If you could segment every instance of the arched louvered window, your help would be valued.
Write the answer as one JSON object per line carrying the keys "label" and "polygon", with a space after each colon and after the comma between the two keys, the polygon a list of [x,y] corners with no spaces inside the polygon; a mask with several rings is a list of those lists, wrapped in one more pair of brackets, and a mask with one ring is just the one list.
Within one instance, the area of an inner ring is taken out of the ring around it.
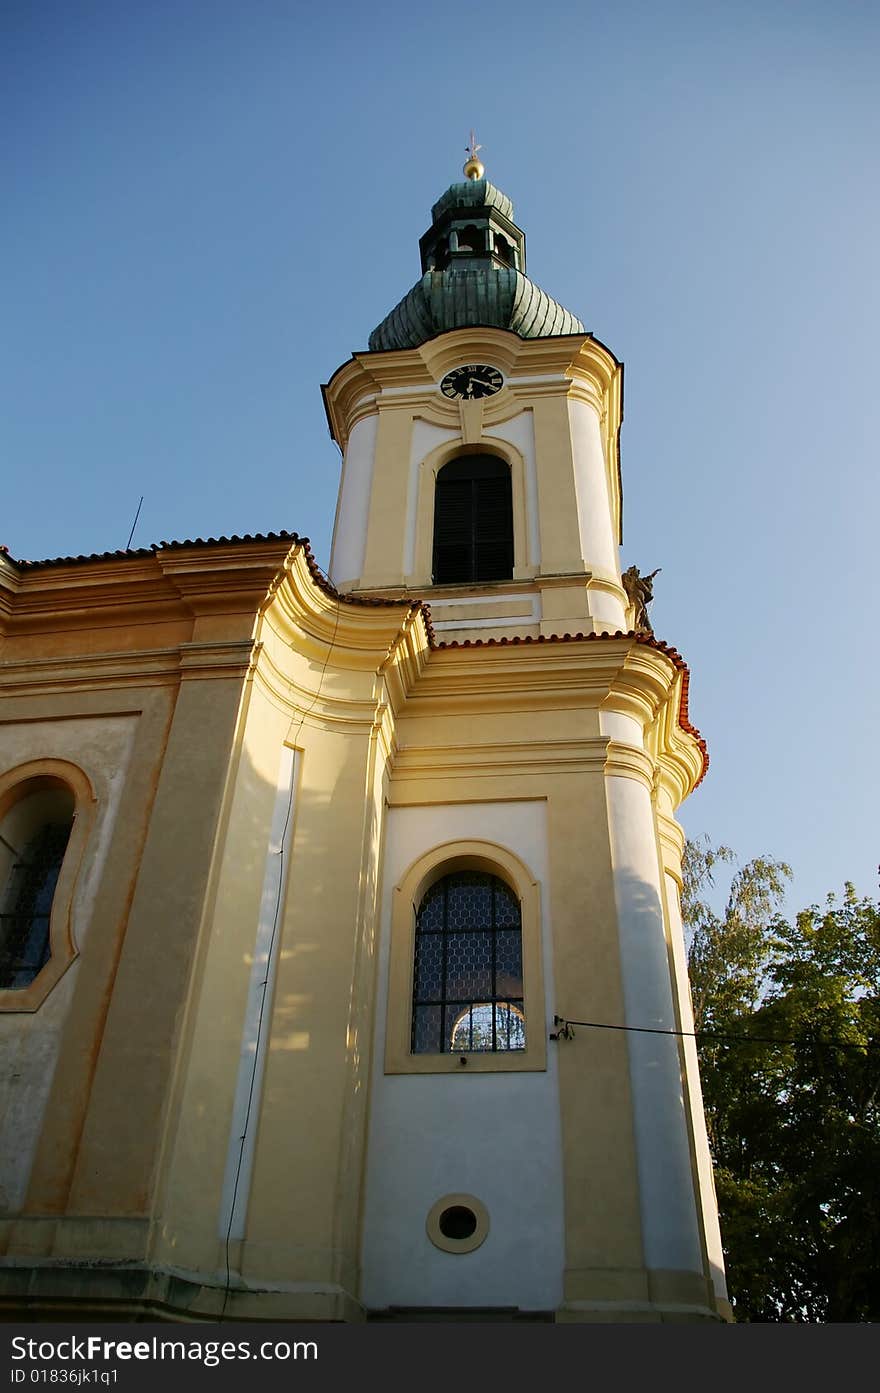
{"label": "arched louvered window", "polygon": [[13,805],[0,827],[0,895],[0,989],[15,990],[29,986],[50,958],[50,921],[55,889],[73,824],[74,800],[70,790],[58,786],[28,792]]}
{"label": "arched louvered window", "polygon": [[526,1043],[523,983],[521,912],[518,897],[502,879],[485,872],[467,870],[446,875],[429,887],[419,904],[416,919],[411,1053],[426,1053],[524,1050]]}
{"label": "arched louvered window", "polygon": [[436,481],[434,521],[433,576],[435,584],[488,581],[510,579],[513,571],[513,519],[510,469],[504,461],[492,455],[470,455],[457,458],[439,470]]}

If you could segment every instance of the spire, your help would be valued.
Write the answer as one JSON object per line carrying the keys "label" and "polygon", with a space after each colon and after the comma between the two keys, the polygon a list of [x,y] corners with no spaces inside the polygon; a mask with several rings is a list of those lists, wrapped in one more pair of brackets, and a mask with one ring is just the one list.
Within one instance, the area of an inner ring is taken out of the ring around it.
{"label": "spire", "polygon": [[477,157],[478,153],[483,147],[476,143],[475,131],[471,128],[469,145],[465,147],[468,158],[463,168],[463,172],[466,178],[473,180],[482,180],[485,173],[484,165]]}

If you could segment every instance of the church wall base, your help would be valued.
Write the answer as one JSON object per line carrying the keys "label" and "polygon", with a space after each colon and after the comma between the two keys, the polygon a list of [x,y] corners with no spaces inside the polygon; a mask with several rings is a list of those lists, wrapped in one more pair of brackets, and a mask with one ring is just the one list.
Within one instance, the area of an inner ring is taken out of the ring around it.
{"label": "church wall base", "polygon": [[725,1319],[721,1314],[706,1307],[664,1306],[651,1304],[626,1306],[618,1303],[596,1303],[592,1305],[565,1306],[556,1313],[556,1323],[598,1323],[602,1324],[633,1323],[717,1323]]}
{"label": "church wall base", "polygon": [[718,1321],[729,1321],[733,1316],[728,1302],[719,1302],[706,1279],[699,1273],[673,1270],[584,1269],[567,1271],[565,1283],[566,1299],[555,1316],[558,1323],[646,1322],[651,1323]]}
{"label": "church wall base", "polygon": [[361,1322],[366,1318],[362,1305],[342,1287],[307,1289],[301,1283],[296,1290],[269,1290],[232,1284],[206,1282],[194,1276],[136,1265],[57,1263],[0,1268],[0,1321],[84,1321],[93,1320],[194,1322],[231,1321]]}
{"label": "church wall base", "polygon": [[[341,1287],[310,1289],[299,1283],[294,1291],[205,1282],[196,1276],[129,1263],[49,1263],[0,1267],[0,1322],[88,1321],[103,1320],[126,1322],[166,1321],[172,1323],[236,1321],[358,1323],[365,1321],[540,1321],[560,1323],[675,1323],[730,1322],[733,1318],[730,1305],[704,1292],[698,1301],[683,1289],[700,1285],[696,1275],[647,1273],[643,1299],[608,1296],[618,1284],[611,1273],[602,1296],[569,1299],[555,1312],[541,1312],[433,1309],[366,1311],[359,1301]],[[668,1279],[673,1275],[684,1280],[677,1300]],[[590,1285],[600,1290],[598,1271],[590,1275]]]}

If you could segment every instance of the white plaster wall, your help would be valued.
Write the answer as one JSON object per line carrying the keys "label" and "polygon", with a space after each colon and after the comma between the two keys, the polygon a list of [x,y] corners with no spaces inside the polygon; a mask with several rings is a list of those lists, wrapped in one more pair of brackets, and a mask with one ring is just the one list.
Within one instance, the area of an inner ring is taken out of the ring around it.
{"label": "white plaster wall", "polygon": [[488,429],[483,433],[487,437],[494,437],[514,445],[523,457],[525,465],[525,483],[527,526],[527,565],[540,567],[540,555],[537,474],[533,413],[527,410],[496,427]]}
{"label": "white plaster wall", "polygon": [[[391,1306],[502,1306],[549,1310],[561,1305],[564,1250],[562,1159],[556,1060],[551,1051],[546,1072],[467,1075],[387,1075],[383,1074],[392,889],[416,858],[452,839],[486,839],[510,849],[530,868],[541,886],[543,948],[548,1020],[552,1020],[553,996],[548,905],[546,804],[538,802],[470,804],[389,810],[386,834],[376,1031],[365,1202],[362,1297],[369,1309]],[[491,1229],[483,1245],[470,1254],[448,1254],[437,1249],[426,1236],[425,1220],[436,1199],[453,1192],[472,1193],[487,1206]]]}
{"label": "white plaster wall", "polygon": [[[619,580],[620,576],[616,541],[612,526],[603,447],[599,419],[592,407],[580,400],[569,400],[569,414],[579,528],[583,560],[589,570],[608,579]],[[613,596],[602,596],[603,614],[609,612],[607,601],[613,602]],[[620,617],[622,625],[623,613],[621,604]]]}
{"label": "white plaster wall", "polygon": [[622,601],[606,591],[592,588],[588,592],[588,601],[590,614],[600,629],[609,632],[626,631],[625,609]]}
{"label": "white plaster wall", "polygon": [[[411,577],[415,566],[417,523],[421,464],[428,454],[442,444],[460,440],[460,431],[438,427],[421,419],[415,419],[412,430],[405,527],[404,574]],[[427,487],[427,479],[421,479],[421,488]]]}
{"label": "white plaster wall", "polygon": [[[696,1041],[686,1035],[682,1041],[686,1064],[694,1148],[696,1157],[704,1235],[715,1295],[727,1300],[727,1289],[712,1165],[702,1100]],[[673,877],[667,872],[664,877],[670,928],[670,936],[677,981],[679,1014],[682,1031],[693,1032],[694,1022],[687,970],[687,955],[685,947],[678,886]]]}
{"label": "white plaster wall", "polygon": [[[24,1200],[57,1057],[60,1036],[73,995],[80,966],[76,959],[36,1012],[0,1014],[0,1213],[18,1213]],[[85,852],[72,906],[72,921],[75,944],[80,948],[87,934],[94,900],[104,866],[132,748],[137,716],[118,716],[0,725],[0,767],[5,771],[29,760],[49,757],[74,761],[88,774],[98,795],[96,818]]]}
{"label": "white plaster wall", "polygon": [[331,553],[330,577],[334,585],[342,586],[358,579],[362,573],[366,542],[366,527],[373,473],[378,425],[378,416],[374,414],[357,421],[351,433],[344,458]]}
{"label": "white plaster wall", "polygon": [[[701,1272],[703,1268],[677,1039],[674,1035],[628,1033],[628,1043],[645,1257],[648,1268]],[[659,861],[649,791],[639,780],[621,776],[608,776],[606,786],[619,931],[626,1025],[644,1030],[674,1031],[676,1024],[661,895]]]}

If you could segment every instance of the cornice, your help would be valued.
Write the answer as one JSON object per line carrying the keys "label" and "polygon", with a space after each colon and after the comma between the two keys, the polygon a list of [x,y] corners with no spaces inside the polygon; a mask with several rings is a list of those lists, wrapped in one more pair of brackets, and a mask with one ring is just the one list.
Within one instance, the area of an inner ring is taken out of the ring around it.
{"label": "cornice", "polygon": [[606,576],[598,575],[593,572],[586,572],[588,589],[601,591],[616,597],[626,599],[626,593],[620,583],[615,579]]}
{"label": "cornice", "polygon": [[672,808],[677,807],[703,777],[708,758],[705,754],[705,744],[687,720],[683,686],[686,669],[679,655],[649,636],[639,635],[603,705],[607,709],[619,711],[637,719],[645,730],[647,748],[657,769],[657,777],[668,793]]}
{"label": "cornice", "polygon": [[16,596],[21,587],[21,577],[5,552],[5,548],[0,547],[0,638],[5,632],[8,619],[11,614]]}
{"label": "cornice", "polygon": [[[574,633],[459,640],[434,645],[438,651],[468,653],[485,649],[540,653],[547,644],[558,650],[580,649],[582,645],[597,646],[599,650],[620,651],[620,645],[634,646],[663,658],[678,676],[670,686],[668,699],[665,704],[667,728],[666,742],[671,748],[674,738],[686,753],[687,766],[695,773],[694,782],[687,782],[687,793],[697,786],[708,770],[709,758],[705,740],[690,720],[688,702],[690,672],[677,650],[651,634],[614,632]],[[627,684],[633,691],[633,701],[628,705],[624,696],[625,687],[619,689],[617,708],[638,718],[645,711],[644,684],[642,679],[642,697],[638,697],[639,681],[631,681]],[[650,671],[637,661],[631,667],[631,672]]]}
{"label": "cornice", "polygon": [[674,818],[658,811],[657,821],[660,837],[663,867],[666,872],[671,875],[676,882],[680,891],[682,887],[682,869],[681,864],[685,841],[684,831]]}
{"label": "cornice", "polygon": [[603,705],[606,709],[619,711],[636,718],[645,730],[652,725],[668,693],[675,671],[670,659],[664,654],[633,644],[628,652]]}
{"label": "cornice", "polygon": [[382,701],[377,704],[373,726],[373,735],[376,740],[379,757],[383,771],[387,770],[396,750],[395,719],[388,701]]}
{"label": "cornice", "polygon": [[398,716],[415,687],[429,659],[429,649],[424,610],[411,607],[391,647],[381,670],[393,715]]}
{"label": "cornice", "polygon": [[6,546],[0,545],[0,585],[7,584],[13,584],[18,578],[16,565],[10,557]]}
{"label": "cornice", "polygon": [[687,670],[679,654],[649,635],[579,635],[540,639],[469,641],[436,648],[408,703],[408,714],[423,716],[602,707],[634,717],[646,733],[647,752],[623,753],[631,747],[614,745],[608,770],[639,779],[651,790],[657,777],[675,808],[702,778],[708,763],[704,742],[688,720],[685,685]]}
{"label": "cornice", "polygon": [[683,702],[682,692],[686,675],[678,670],[670,689],[669,695],[655,725],[651,741],[659,767],[660,783],[674,809],[694,790],[704,777],[708,763],[704,741],[692,733],[692,729],[682,725],[680,714]]}
{"label": "cornice", "polygon": [[566,371],[572,382],[590,390],[597,384],[603,394],[608,393],[614,385],[619,383],[623,366],[613,353],[600,341],[591,335],[579,342],[577,353],[572,356]]}
{"label": "cornice", "polygon": [[623,659],[625,646],[587,649],[581,645],[539,646],[537,638],[532,645],[500,642],[494,650],[480,644],[441,647],[435,650],[410,699],[409,712],[414,715],[439,714],[443,712],[484,712],[566,707],[596,708],[602,703]]}
{"label": "cornice", "polygon": [[[429,654],[430,623],[422,605],[411,602],[362,602],[339,595],[329,583],[314,575],[314,561],[305,548],[291,554],[285,573],[278,579],[260,617],[259,631],[265,638],[253,678],[269,700],[294,722],[339,733],[377,739],[384,764],[393,750],[396,713],[401,709]],[[336,679],[333,683],[324,682],[328,673]],[[340,673],[345,681],[343,691],[339,687]]]}
{"label": "cornice", "polygon": [[605,764],[606,776],[626,777],[640,782],[649,792],[653,791],[655,767],[649,754],[633,746],[613,740],[608,740]]}
{"label": "cornice", "polygon": [[246,674],[250,664],[253,647],[251,640],[203,643],[188,643],[162,648],[92,654],[66,654],[56,657],[18,660],[0,663],[0,694],[6,697],[164,685],[177,682],[183,677],[205,676],[226,678]]}
{"label": "cornice", "polygon": [[93,569],[77,568],[68,572],[63,568],[24,574],[14,598],[7,623],[7,632],[12,635],[20,631],[40,632],[50,628],[65,630],[79,627],[85,617],[92,628],[118,624],[122,615],[126,624],[194,617],[189,607],[181,604],[176,588],[164,580],[152,558],[148,563],[134,563],[130,568],[97,566]]}
{"label": "cornice", "polygon": [[272,704],[291,720],[315,727],[368,733],[374,724],[377,704],[374,682],[355,682],[343,695],[326,683],[326,673],[334,671],[332,663],[319,669],[315,664],[291,659],[289,668],[283,668],[275,661],[268,644],[262,644],[253,671],[254,683]]}
{"label": "cornice", "polygon": [[[342,596],[319,572],[307,546],[293,549],[261,612],[257,631],[265,640],[255,672],[255,680],[273,703],[304,724],[378,738],[385,759],[393,746],[395,715],[403,706],[428,657],[431,632],[429,615],[420,602]],[[327,673],[348,675],[346,689],[342,695],[324,682]]]}
{"label": "cornice", "polygon": [[213,547],[209,549],[162,549],[155,555],[163,575],[172,583],[179,597],[194,615],[228,612],[235,609],[256,610],[291,550],[289,544],[283,543],[271,548],[256,543],[249,546]]}
{"label": "cornice", "polygon": [[535,590],[540,591],[569,588],[574,581],[582,585],[586,585],[593,580],[593,572],[585,568],[583,570],[558,573],[541,573],[535,576],[533,583]]}
{"label": "cornice", "polygon": [[90,629],[194,618],[206,614],[256,611],[291,547],[291,533],[269,539],[165,544],[150,549],[107,556],[68,558],[38,563],[17,563],[13,587],[7,590],[5,631],[9,637],[21,632],[72,630],[87,625]]}
{"label": "cornice", "polygon": [[329,582],[317,583],[313,571],[313,559],[303,546],[291,551],[282,576],[276,580],[269,602],[264,608],[261,622],[269,624],[284,642],[295,645],[300,652],[318,662],[329,662],[331,657],[335,667],[374,672],[383,665],[399,640],[402,629],[415,631],[414,642],[427,650],[430,638],[429,621],[419,602],[410,600],[371,600],[340,595]]}
{"label": "cornice", "polygon": [[[63,653],[48,657],[13,659],[0,663],[0,692],[7,696],[173,683],[194,678],[246,677],[259,651],[260,632],[266,625],[307,660],[336,667],[381,677],[381,692],[399,710],[426,661],[433,635],[428,610],[417,600],[341,596],[320,571],[305,539],[286,533],[268,538],[223,539],[212,543],[163,544],[161,549],[16,566],[0,556],[17,608],[12,633],[131,628],[136,620],[145,625],[233,608],[242,610],[241,635],[98,653]],[[262,677],[274,696],[290,706],[290,675],[277,669],[267,652],[261,659]],[[340,717],[331,703],[324,715],[326,720],[373,724],[376,700],[360,704],[357,699]],[[297,693],[306,702],[314,701],[314,689]]]}
{"label": "cornice", "polygon": [[254,660],[254,643],[249,639],[200,642],[188,641],[179,645],[179,667],[182,680],[241,677],[246,675]]}
{"label": "cornice", "polygon": [[457,779],[500,775],[523,777],[533,775],[601,771],[606,761],[606,739],[602,738],[566,740],[538,740],[526,742],[488,742],[422,746],[400,745],[393,759],[393,777],[395,781],[434,776]]}
{"label": "cornice", "polygon": [[[438,425],[447,422],[446,408],[437,400],[436,385],[446,373],[462,361],[488,360],[501,369],[508,382],[497,399],[486,403],[486,423],[500,422],[522,409],[525,398],[574,392],[582,395],[619,427],[622,365],[601,342],[588,333],[526,340],[511,331],[480,327],[448,331],[410,350],[354,354],[322,388],[331,435],[344,451],[352,426],[364,413],[369,399],[369,411],[417,406],[436,415]],[[448,420],[458,426],[457,405],[452,404]],[[616,428],[614,446],[609,456],[617,473]],[[516,383],[517,376],[548,381]]]}

